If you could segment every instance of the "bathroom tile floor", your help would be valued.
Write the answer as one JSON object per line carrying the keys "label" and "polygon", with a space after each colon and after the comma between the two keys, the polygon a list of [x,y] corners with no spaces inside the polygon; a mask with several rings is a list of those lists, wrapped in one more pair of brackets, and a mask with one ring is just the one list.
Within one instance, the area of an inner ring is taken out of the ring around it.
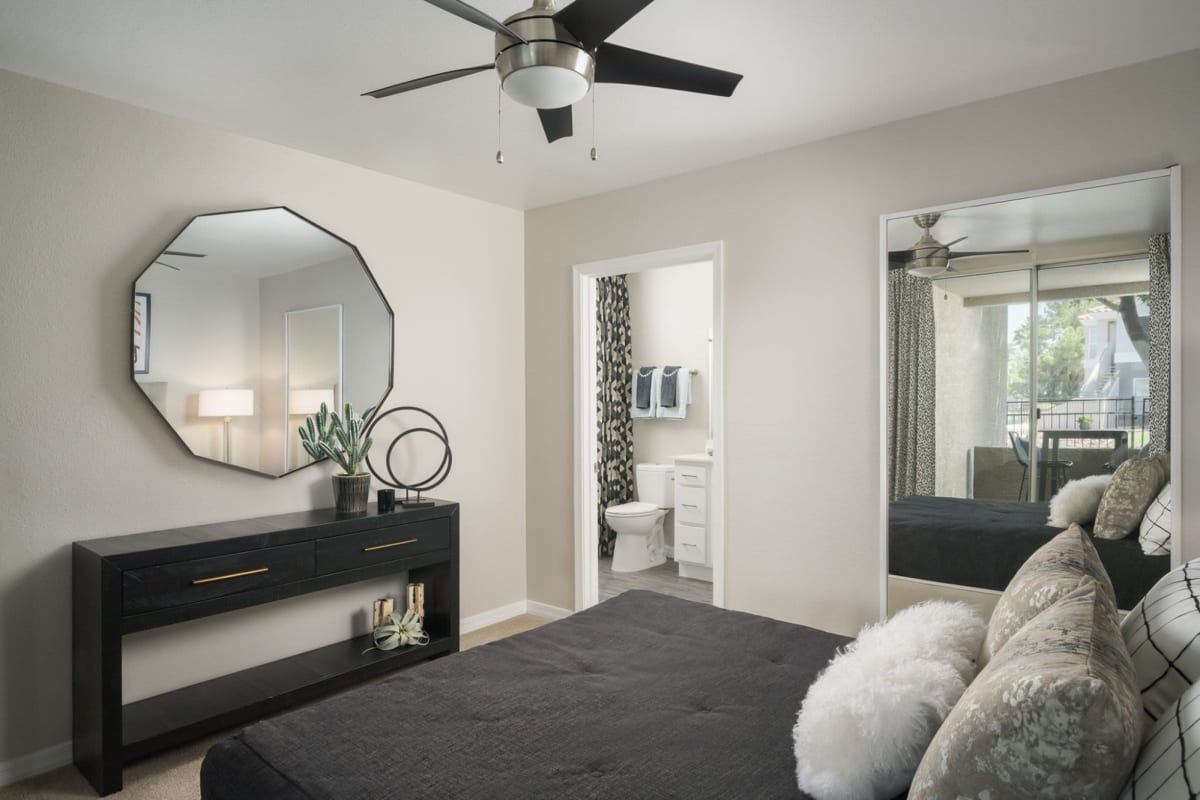
{"label": "bathroom tile floor", "polygon": [[712,604],[712,584],[705,581],[679,577],[677,564],[670,559],[660,566],[631,573],[614,573],[611,568],[612,558],[600,558],[599,567],[599,597],[601,601],[611,598],[631,589],[642,589],[655,591],[668,595],[707,604]]}

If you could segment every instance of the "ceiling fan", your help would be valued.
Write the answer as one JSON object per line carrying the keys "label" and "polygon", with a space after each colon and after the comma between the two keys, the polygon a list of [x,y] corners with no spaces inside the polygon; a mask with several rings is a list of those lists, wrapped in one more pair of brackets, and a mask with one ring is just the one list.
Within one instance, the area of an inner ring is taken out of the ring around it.
{"label": "ceiling fan", "polygon": [[930,229],[940,220],[941,213],[928,213],[913,216],[914,223],[923,230],[922,236],[912,247],[905,250],[889,251],[889,269],[905,268],[909,273],[919,277],[930,278],[957,271],[948,263],[953,259],[991,255],[1029,253],[1028,249],[980,251],[953,251],[949,248],[969,238],[965,235],[946,244],[939,243],[933,236]]}
{"label": "ceiling fan", "polygon": [[516,102],[536,108],[549,143],[573,134],[571,105],[584,98],[594,83],[629,84],[730,97],[741,79],[741,75],[611,44],[605,40],[653,0],[576,0],[561,10],[555,10],[554,0],[533,0],[533,6],[509,17],[501,22],[461,0],[424,0],[430,4],[495,33],[494,62],[452,70],[398,83],[363,94],[378,99],[441,83],[495,68],[503,91]]}
{"label": "ceiling fan", "polygon": [[161,258],[165,256],[178,257],[203,258],[208,254],[191,253],[189,252],[165,250],[159,257],[151,263],[164,266],[179,272],[183,268],[162,261]]}

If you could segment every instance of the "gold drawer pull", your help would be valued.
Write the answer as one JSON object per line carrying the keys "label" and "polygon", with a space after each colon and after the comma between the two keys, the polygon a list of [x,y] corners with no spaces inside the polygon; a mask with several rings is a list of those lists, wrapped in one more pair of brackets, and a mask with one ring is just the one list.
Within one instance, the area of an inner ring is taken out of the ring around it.
{"label": "gold drawer pull", "polygon": [[370,552],[395,547],[409,544],[417,542],[419,539],[413,538],[407,540],[372,546],[363,548],[362,552]]}
{"label": "gold drawer pull", "polygon": [[270,568],[265,567],[256,569],[219,576],[193,580],[191,585],[198,585],[211,583],[235,578],[264,573],[268,572]]}

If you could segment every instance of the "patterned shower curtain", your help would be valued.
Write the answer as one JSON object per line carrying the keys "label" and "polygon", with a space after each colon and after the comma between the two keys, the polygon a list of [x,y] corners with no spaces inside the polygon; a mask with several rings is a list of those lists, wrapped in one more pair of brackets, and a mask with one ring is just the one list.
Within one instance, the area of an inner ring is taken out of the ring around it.
{"label": "patterned shower curtain", "polygon": [[1151,235],[1148,248],[1149,272],[1149,309],[1150,321],[1149,344],[1149,398],[1150,404],[1149,441],[1151,453],[1168,453],[1170,440],[1170,391],[1171,381],[1170,366],[1171,344],[1170,283],[1170,233]]}
{"label": "patterned shower curtain", "polygon": [[901,268],[888,272],[887,323],[888,399],[888,471],[889,501],[913,495],[933,495],[935,491],[935,400],[936,392],[934,307],[931,280],[911,275]]}
{"label": "patterned shower curtain", "polygon": [[607,524],[604,512],[611,505],[631,502],[634,497],[634,478],[633,429],[630,415],[632,368],[629,297],[625,275],[597,278],[597,459],[599,543],[599,556],[612,556],[616,535]]}

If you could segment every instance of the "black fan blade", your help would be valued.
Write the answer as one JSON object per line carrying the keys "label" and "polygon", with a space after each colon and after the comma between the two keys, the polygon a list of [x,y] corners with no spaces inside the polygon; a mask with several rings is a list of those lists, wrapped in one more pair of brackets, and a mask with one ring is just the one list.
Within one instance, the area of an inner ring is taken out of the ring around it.
{"label": "black fan blade", "polygon": [[559,139],[573,136],[573,119],[571,105],[556,109],[538,109],[537,111],[546,135],[548,142],[553,142]]}
{"label": "black fan blade", "polygon": [[1019,249],[1017,250],[976,251],[971,251],[951,252],[949,257],[952,259],[967,257],[1007,254],[1014,254],[1029,253],[1029,249]]}
{"label": "black fan blade", "polygon": [[604,44],[599,48],[596,56],[595,79],[596,83],[617,83],[652,87],[730,97],[743,76],[733,73],[610,44]]}
{"label": "black fan blade", "polygon": [[889,264],[894,265],[903,265],[912,261],[914,257],[914,252],[910,250],[902,250],[898,251],[889,251],[888,256]]}
{"label": "black fan blade", "polygon": [[175,266],[159,260],[156,260],[152,263],[164,266],[176,271],[182,271],[180,267]]}
{"label": "black fan blade", "polygon": [[634,16],[650,4],[651,0],[577,0],[554,15],[555,21],[561,24],[584,45],[585,49],[592,50],[596,48]]}
{"label": "black fan blade", "polygon": [[444,72],[407,81],[365,93],[360,96],[369,96],[377,99],[381,99],[397,94],[429,86],[492,69],[495,65],[490,63],[483,65]]}
{"label": "black fan blade", "polygon": [[162,255],[165,255],[183,257],[190,257],[201,258],[206,257],[207,254],[194,253],[178,251],[165,250]]}
{"label": "black fan blade", "polygon": [[495,33],[500,33],[527,44],[525,39],[494,18],[461,0],[424,0],[430,4],[436,7]]}

